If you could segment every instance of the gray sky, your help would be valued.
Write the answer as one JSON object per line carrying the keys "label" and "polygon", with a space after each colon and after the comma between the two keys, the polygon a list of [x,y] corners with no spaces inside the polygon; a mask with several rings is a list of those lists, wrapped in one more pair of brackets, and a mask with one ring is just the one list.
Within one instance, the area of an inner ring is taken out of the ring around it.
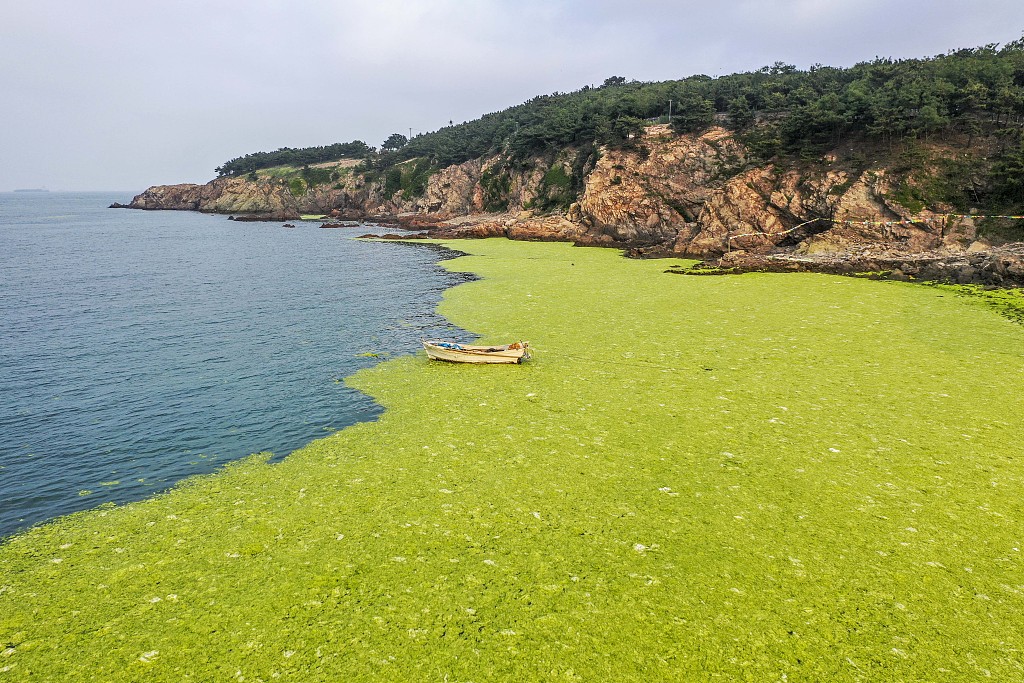
{"label": "gray sky", "polygon": [[761,0],[680,1],[536,0],[182,0],[154,3],[132,0],[8,0],[0,8],[0,191],[33,186],[59,190],[141,190],[152,184],[208,181],[219,164],[244,153],[362,139],[377,147],[390,132],[427,131],[511,106],[540,94],[573,90],[615,74],[646,81],[751,70],[779,60],[805,68],[815,63],[844,67],[879,56],[916,57],[1019,38],[1024,34],[1024,3],[1020,0]]}

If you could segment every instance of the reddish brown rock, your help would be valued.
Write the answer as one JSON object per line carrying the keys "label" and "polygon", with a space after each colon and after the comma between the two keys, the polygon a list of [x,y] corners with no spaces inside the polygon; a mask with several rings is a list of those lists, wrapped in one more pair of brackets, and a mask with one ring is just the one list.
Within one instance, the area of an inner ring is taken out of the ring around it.
{"label": "reddish brown rock", "polygon": [[[853,165],[843,166],[833,154],[811,162],[789,162],[785,167],[754,163],[740,143],[726,129],[713,128],[700,135],[675,135],[665,126],[649,126],[637,151],[603,149],[595,164],[592,157],[582,166],[585,178],[580,196],[563,212],[541,214],[530,208],[566,202],[545,179],[556,165],[569,174],[587,154],[569,148],[552,157],[513,164],[499,156],[465,162],[432,172],[418,198],[399,191],[386,196],[382,179],[370,181],[349,169],[333,184],[310,187],[295,197],[289,184],[279,179],[220,178],[204,185],[156,186],[134,198],[132,208],[201,210],[275,219],[292,219],[302,214],[329,215],[332,219],[391,223],[408,230],[425,230],[438,237],[507,237],[512,239],[572,241],[579,244],[627,246],[637,256],[673,255],[718,256],[741,250],[751,255],[786,251],[798,256],[825,257],[855,254],[882,244],[889,251],[910,255],[930,251],[988,250],[989,245],[978,243],[973,220],[944,217],[950,207],[931,207],[914,214],[892,199],[906,178],[884,167],[864,171]],[[398,165],[405,173],[418,163],[414,160]],[[486,207],[502,207],[503,213],[483,213]]]}

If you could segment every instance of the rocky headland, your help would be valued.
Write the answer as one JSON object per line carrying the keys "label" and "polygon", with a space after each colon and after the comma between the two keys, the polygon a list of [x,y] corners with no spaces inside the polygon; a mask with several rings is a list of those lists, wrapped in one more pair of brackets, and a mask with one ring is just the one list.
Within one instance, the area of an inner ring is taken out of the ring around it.
{"label": "rocky headland", "polygon": [[[370,180],[347,165],[329,184],[300,184],[269,175],[219,178],[208,183],[154,186],[132,199],[129,209],[189,210],[229,214],[239,219],[290,220],[309,214],[329,216],[333,220],[389,221],[439,238],[503,237],[518,240],[570,241],[582,245],[625,247],[632,256],[688,256],[703,259],[708,270],[803,270],[877,274],[898,279],[931,279],[996,286],[1024,286],[1024,250],[1015,244],[995,245],[979,235],[977,219],[944,205],[921,206],[900,189],[912,186],[916,179],[885,163],[864,164],[864,149],[838,149],[810,162],[758,163],[730,131],[716,126],[699,135],[673,133],[666,125],[649,126],[632,150],[603,149],[584,165],[582,186],[570,196],[565,182],[581,156],[569,148],[550,158],[534,158],[527,164],[508,165],[501,156],[469,161],[432,172],[418,196],[388,188],[383,178]],[[956,154],[956,149],[934,146],[933,155]],[[559,201],[561,210],[541,209]]]}

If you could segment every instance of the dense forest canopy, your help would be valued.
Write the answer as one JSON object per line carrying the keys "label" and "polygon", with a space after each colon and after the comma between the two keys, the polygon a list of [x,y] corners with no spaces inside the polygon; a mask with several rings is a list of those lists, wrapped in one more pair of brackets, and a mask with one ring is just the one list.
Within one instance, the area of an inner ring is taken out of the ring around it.
{"label": "dense forest canopy", "polygon": [[681,80],[651,83],[629,81],[616,75],[600,86],[536,97],[515,107],[408,139],[398,134],[390,136],[379,152],[360,141],[321,147],[260,152],[233,159],[217,169],[218,175],[235,175],[280,164],[300,165],[349,158],[364,158],[366,172],[380,174],[398,163],[412,159],[427,159],[434,169],[501,152],[513,161],[552,153],[570,146],[604,145],[615,147],[630,146],[647,121],[659,117],[666,121],[671,106],[671,123],[677,132],[698,132],[716,123],[731,127],[757,158],[817,154],[854,135],[888,144],[950,134],[997,137],[1004,192],[1024,193],[1014,170],[1024,167],[1024,151],[1021,147],[1021,124],[1024,119],[1024,38],[1008,44],[957,50],[931,58],[897,60],[880,58],[845,69],[818,65],[805,70],[779,63],[750,72],[715,78],[699,74]]}

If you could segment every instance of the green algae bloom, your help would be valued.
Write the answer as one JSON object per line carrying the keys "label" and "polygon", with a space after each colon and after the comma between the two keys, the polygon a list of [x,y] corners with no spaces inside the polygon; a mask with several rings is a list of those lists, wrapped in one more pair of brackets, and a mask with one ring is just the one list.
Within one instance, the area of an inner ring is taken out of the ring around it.
{"label": "green algae bloom", "polygon": [[0,681],[181,681],[185,680],[404,681],[767,681],[1022,680],[1024,634],[1024,527],[1021,383],[1024,378],[1024,330],[978,301],[915,285],[805,274],[672,278],[664,261],[630,261],[609,250],[485,240],[445,244],[471,254],[446,265],[483,276],[447,292],[440,312],[489,343],[528,338],[535,360],[520,366],[466,366],[428,362],[422,354],[390,360],[348,380],[386,406],[381,419],[336,432],[271,465],[257,455],[145,501],[61,518],[0,545]]}
{"label": "green algae bloom", "polygon": [[975,285],[957,285],[929,283],[930,285],[946,291],[952,292],[957,295],[977,298],[1004,316],[1019,323],[1024,324],[1024,289],[988,289]]}

